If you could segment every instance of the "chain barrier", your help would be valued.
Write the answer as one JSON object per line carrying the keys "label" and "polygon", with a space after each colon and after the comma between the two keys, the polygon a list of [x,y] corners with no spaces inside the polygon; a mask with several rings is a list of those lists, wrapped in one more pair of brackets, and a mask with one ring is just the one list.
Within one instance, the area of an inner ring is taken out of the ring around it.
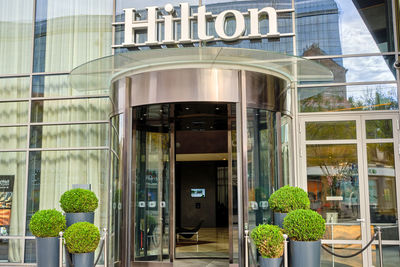
{"label": "chain barrier", "polygon": [[377,236],[378,234],[378,232],[374,234],[374,235],[367,245],[359,251],[353,254],[347,255],[340,255],[333,252],[328,249],[325,245],[321,245],[322,248],[327,252],[332,255],[337,256],[335,257],[346,258],[350,258],[358,255],[367,249],[373,242]]}

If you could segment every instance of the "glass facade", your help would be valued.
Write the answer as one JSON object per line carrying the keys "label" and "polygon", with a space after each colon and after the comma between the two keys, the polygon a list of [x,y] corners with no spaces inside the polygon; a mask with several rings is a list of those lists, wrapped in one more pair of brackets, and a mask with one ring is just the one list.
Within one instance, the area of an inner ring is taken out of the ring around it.
{"label": "glass facade", "polygon": [[109,133],[108,113],[110,105],[107,90],[88,91],[71,87],[68,74],[72,69],[90,60],[111,54],[113,5],[112,0],[86,1],[18,0],[18,1],[0,1],[0,27],[2,34],[0,45],[0,141],[0,176],[11,180],[13,184],[11,214],[2,214],[0,251],[0,265],[7,266],[12,263],[35,263],[35,243],[28,227],[31,216],[39,209],[55,208],[60,210],[59,199],[62,193],[71,188],[73,184],[89,184],[100,200],[95,217],[95,224],[102,228],[107,227],[108,221]]}
{"label": "glass facade", "polygon": [[[362,247],[375,231],[366,229],[381,225],[388,227],[384,239],[385,266],[399,260],[398,195],[399,155],[398,150],[399,70],[394,66],[399,57],[400,31],[399,0],[366,1],[362,0],[192,0],[185,1],[165,0],[160,1],[118,0],[59,1],[55,0],[15,0],[0,2],[0,174],[13,182],[12,207],[8,222],[0,226],[0,266],[12,263],[28,264],[35,262],[35,244],[28,227],[31,216],[39,209],[48,208],[60,209],[58,202],[60,195],[74,184],[91,184],[93,191],[100,197],[100,205],[96,212],[96,226],[108,228],[111,238],[110,256],[117,262],[121,259],[121,237],[123,173],[122,156],[124,114],[118,115],[109,120],[111,108],[108,86],[88,90],[71,84],[69,74],[72,69],[91,60],[128,51],[150,49],[150,47],[124,48],[124,8],[136,8],[141,20],[147,19],[145,7],[171,4],[176,7],[176,16],[181,16],[180,2],[189,2],[192,14],[197,13],[199,5],[205,5],[208,12],[216,14],[230,8],[244,12],[251,8],[273,7],[277,9],[295,10],[277,14],[278,31],[286,35],[278,39],[239,40],[231,42],[215,41],[188,44],[156,45],[151,49],[166,49],[170,47],[231,47],[257,49],[304,57],[321,64],[333,72],[333,81],[292,83],[293,114],[281,117],[269,114],[267,110],[248,109],[247,128],[249,136],[248,164],[249,215],[252,227],[259,223],[268,221],[270,210],[251,209],[280,185],[276,177],[282,177],[284,183],[296,184],[308,190],[313,209],[321,213],[328,222],[325,240],[355,240],[360,243],[349,244],[333,242],[333,247],[350,253]],[[343,263],[352,264],[377,264],[377,250],[374,246],[368,253]],[[235,22],[229,17],[223,27],[228,35],[235,31]],[[265,35],[269,18],[260,16],[260,32]],[[323,251],[322,260],[327,267],[335,264],[331,257]],[[215,34],[214,22],[209,22],[207,34]],[[147,40],[146,30],[137,34],[138,40]],[[150,219],[146,214],[137,214],[137,221]],[[164,26],[160,23],[158,36],[162,39]],[[180,25],[176,22],[175,34],[180,35]],[[248,34],[250,22],[246,17],[245,26]],[[191,21],[191,29],[197,29],[197,22]],[[153,153],[163,153],[161,144]],[[280,136],[274,135],[280,127]],[[157,131],[154,136],[162,140]],[[166,14],[160,11],[159,18]]]}

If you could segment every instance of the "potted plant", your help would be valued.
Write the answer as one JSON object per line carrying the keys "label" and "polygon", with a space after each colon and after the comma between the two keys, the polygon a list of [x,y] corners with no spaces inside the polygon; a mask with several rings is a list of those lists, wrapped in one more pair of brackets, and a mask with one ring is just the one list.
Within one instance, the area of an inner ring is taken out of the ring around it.
{"label": "potted plant", "polygon": [[98,199],[95,194],[95,193],[89,190],[77,188],[67,191],[62,195],[60,199],[60,203],[61,207],[66,214],[67,227],[68,227],[75,223],[80,222],[87,222],[94,223],[94,212],[98,206]]}
{"label": "potted plant", "polygon": [[94,252],[98,246],[100,238],[100,234],[98,229],[95,225],[88,222],[78,222],[68,227],[64,234],[65,242],[68,251],[72,256],[72,262],[75,267],[93,267],[94,261]]}
{"label": "potted plant", "polygon": [[59,241],[58,237],[60,232],[65,230],[66,226],[66,220],[62,213],[54,209],[48,210],[41,210],[35,213],[32,217],[30,221],[29,227],[31,232],[36,238],[36,251],[37,267],[49,267],[58,266],[59,262]]}
{"label": "potted plant", "polygon": [[284,250],[284,241],[282,229],[275,225],[271,225],[261,224],[252,230],[251,236],[260,254],[259,261],[261,267],[279,267],[282,262],[282,257]]}
{"label": "potted plant", "polygon": [[292,264],[291,267],[300,267],[304,266],[315,267],[320,266],[320,257],[321,239],[325,233],[325,221],[321,215],[314,211],[309,209],[307,210],[299,209],[290,212],[285,218],[283,224],[285,233],[289,236],[290,242],[290,255]]}
{"label": "potted plant", "polygon": [[273,210],[274,214],[274,224],[282,228],[283,220],[288,213],[294,210],[299,209],[310,209],[310,201],[306,192],[302,189],[298,187],[293,187],[288,185],[282,187],[276,191],[270,196],[269,200],[269,207]]}

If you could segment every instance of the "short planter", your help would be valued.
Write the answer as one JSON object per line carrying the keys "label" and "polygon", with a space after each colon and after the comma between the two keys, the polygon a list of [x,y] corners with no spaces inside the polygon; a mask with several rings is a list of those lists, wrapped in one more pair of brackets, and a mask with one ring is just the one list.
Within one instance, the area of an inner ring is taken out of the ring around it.
{"label": "short planter", "polygon": [[274,212],[274,224],[280,227],[281,228],[283,228],[283,223],[284,219],[288,213],[284,213]]}
{"label": "short planter", "polygon": [[320,256],[321,240],[313,241],[296,241],[290,240],[290,247],[291,267],[302,267],[306,266],[311,267],[320,267]]}
{"label": "short planter", "polygon": [[283,257],[277,258],[265,258],[260,256],[259,259],[259,261],[260,267],[280,267],[283,259],[281,258]]}
{"label": "short planter", "polygon": [[72,254],[72,261],[75,267],[93,267],[94,261],[94,252],[89,252],[91,253],[82,253]]}
{"label": "short planter", "polygon": [[71,226],[73,224],[79,222],[85,222],[94,223],[94,212],[89,212],[85,213],[66,213],[66,222],[67,228]]}
{"label": "short planter", "polygon": [[46,237],[42,238],[40,237],[36,237],[36,251],[37,267],[51,267],[58,266],[59,264],[59,238],[57,237]]}

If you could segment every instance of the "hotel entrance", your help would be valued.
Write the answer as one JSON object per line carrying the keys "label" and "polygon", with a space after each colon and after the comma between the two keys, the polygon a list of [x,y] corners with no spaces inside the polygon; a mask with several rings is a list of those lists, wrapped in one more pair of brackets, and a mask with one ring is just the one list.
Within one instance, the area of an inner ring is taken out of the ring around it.
{"label": "hotel entrance", "polygon": [[[187,259],[201,261],[212,259],[222,260],[228,265],[244,266],[246,262],[256,262],[245,255],[256,255],[255,248],[246,248],[245,235],[258,224],[272,222],[267,200],[274,190],[286,184],[293,184],[292,136],[293,74],[300,80],[331,78],[331,73],[317,64],[302,59],[252,50],[217,48],[189,49],[169,49],[165,51],[155,50],[116,55],[82,69],[86,80],[89,72],[98,77],[100,68],[105,70],[102,78],[111,79],[113,113],[111,117],[110,234],[110,261],[115,266],[151,266],[164,265],[177,266]],[[81,76],[81,71],[76,71],[76,82]],[[166,62],[158,60],[165,57]]]}
{"label": "hotel entrance", "polygon": [[[257,224],[271,222],[271,214],[266,201],[273,191],[289,181],[289,170],[291,118],[287,103],[289,91],[288,83],[284,79],[262,73],[217,69],[180,69],[159,71],[129,76],[114,83],[118,99],[128,99],[131,103],[124,103],[126,111],[112,119],[112,133],[119,133],[114,143],[118,143],[123,158],[127,159],[125,168],[118,168],[122,173],[126,171],[124,179],[114,178],[113,190],[122,194],[114,194],[116,205],[112,217],[114,229],[114,262],[119,256],[121,264],[126,256],[134,266],[153,264],[172,264],[183,259],[218,259],[230,264],[240,264],[244,259],[244,231],[253,229]],[[151,97],[165,97],[164,101]]]}

